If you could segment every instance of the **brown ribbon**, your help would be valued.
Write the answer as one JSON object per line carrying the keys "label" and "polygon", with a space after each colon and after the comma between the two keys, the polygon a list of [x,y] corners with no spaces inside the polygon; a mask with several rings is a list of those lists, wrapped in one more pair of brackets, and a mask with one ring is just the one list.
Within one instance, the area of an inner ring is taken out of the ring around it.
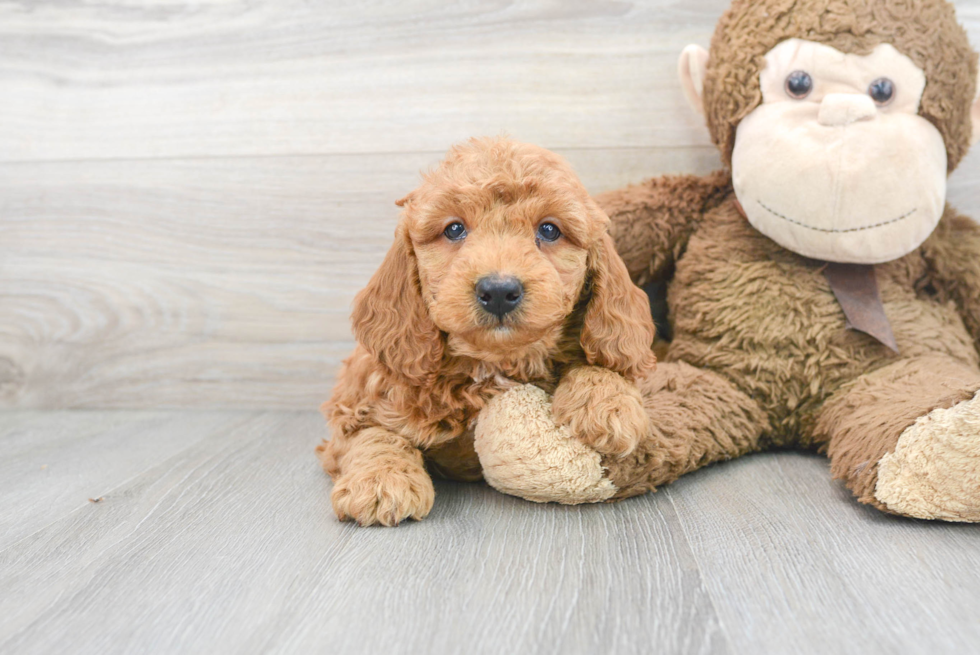
{"label": "brown ribbon", "polygon": [[847,328],[857,330],[869,335],[897,353],[899,349],[882,302],[873,265],[828,263],[825,269],[825,275],[847,319]]}
{"label": "brown ribbon", "polygon": [[[897,353],[899,349],[881,299],[876,277],[875,267],[871,265],[856,264],[826,263],[825,275],[836,298],[841,306],[847,321],[847,329],[853,329],[867,334]],[[745,212],[740,202],[735,197],[734,202],[738,212],[747,219]]]}

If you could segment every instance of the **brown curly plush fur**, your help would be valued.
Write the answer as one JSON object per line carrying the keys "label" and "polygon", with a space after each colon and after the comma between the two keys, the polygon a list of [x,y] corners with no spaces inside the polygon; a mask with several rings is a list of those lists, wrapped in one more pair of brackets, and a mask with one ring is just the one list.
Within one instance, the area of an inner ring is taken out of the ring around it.
{"label": "brown curly plush fur", "polygon": [[[931,238],[912,254],[876,268],[881,295],[901,352],[900,356],[865,334],[850,329],[825,276],[822,264],[788,251],[754,229],[740,213],[727,171],[704,177],[662,177],[597,198],[612,220],[614,239],[632,277],[639,283],[671,278],[668,297],[674,336],[666,360],[640,387],[658,433],[624,458],[602,460],[621,497],[641,493],[708,463],[768,447],[802,446],[828,451],[835,476],[844,480],[861,501],[890,511],[874,497],[878,461],[893,450],[901,434],[922,416],[972,398],[980,387],[980,226],[949,207]],[[969,112],[975,91],[976,59],[948,3],[936,0],[838,0],[803,3],[786,0],[736,0],[719,25],[712,44],[705,85],[706,113],[710,130],[728,163],[737,123],[760,103],[759,70],[766,52],[783,39],[797,37],[828,44],[846,52],[865,53],[879,43],[890,42],[924,68],[928,81],[921,111],[944,135],[952,169],[967,150],[971,131]]]}
{"label": "brown curly plush fur", "polygon": [[[594,398],[592,403],[571,403],[561,414],[562,421],[575,425],[583,440],[601,453],[620,455],[633,449],[649,425],[632,382],[648,373],[656,362],[651,350],[654,328],[646,295],[632,284],[607,232],[609,222],[564,161],[544,149],[503,139],[478,139],[452,149],[446,159],[401,204],[405,207],[391,250],[365,289],[356,297],[352,318],[358,345],[341,370],[332,398],[323,406],[333,437],[317,448],[324,468],[334,479],[332,498],[337,516],[364,524],[393,525],[406,518],[423,518],[433,506],[434,490],[424,463],[434,472],[465,480],[479,479],[479,466],[472,448],[472,423],[490,397],[516,384],[531,382],[564,398]],[[473,286],[484,276],[505,272],[523,283],[525,297],[517,309],[500,320],[479,308]],[[535,236],[538,225],[546,218],[559,226],[563,236],[555,243],[540,243]],[[464,241],[455,243],[442,236],[447,224],[460,219],[469,231]]]}
{"label": "brown curly plush fur", "polygon": [[704,108],[713,140],[720,150],[726,166],[730,165],[737,125],[762,102],[759,75],[767,52],[786,39],[799,38],[824,44],[844,52],[862,55],[868,54],[879,44],[888,43],[907,56],[924,71],[928,82],[921,101],[920,114],[939,129],[947,146],[949,170],[954,170],[968,150],[971,137],[970,103],[961,100],[974,98],[977,84],[977,54],[971,49],[966,31],[958,24],[952,4],[931,0],[735,0],[720,20],[711,43],[710,58],[704,82]]}
{"label": "brown curly plush fur", "polygon": [[[888,451],[906,428],[928,412],[971,397],[980,387],[980,226],[948,209],[937,231],[917,252],[876,268],[882,298],[901,350],[900,356],[865,334],[847,329],[846,320],[823,273],[822,264],[787,251],[753,229],[737,211],[733,194],[716,207],[717,188],[694,177],[660,179],[598,198],[613,220],[614,235],[636,280],[676,269],[668,293],[674,337],[666,359],[640,386],[658,433],[626,458],[603,460],[622,497],[646,491],[706,464],[768,447],[800,446],[830,449],[835,475],[846,480],[864,502],[869,502],[879,450]],[[686,212],[677,211],[675,188],[707,190]],[[652,224],[664,227],[662,233],[689,234],[689,238],[664,245],[657,239],[644,239]],[[855,404],[860,389],[871,389]],[[674,250],[683,252],[676,260],[669,255]],[[650,261],[664,262],[652,269]]]}

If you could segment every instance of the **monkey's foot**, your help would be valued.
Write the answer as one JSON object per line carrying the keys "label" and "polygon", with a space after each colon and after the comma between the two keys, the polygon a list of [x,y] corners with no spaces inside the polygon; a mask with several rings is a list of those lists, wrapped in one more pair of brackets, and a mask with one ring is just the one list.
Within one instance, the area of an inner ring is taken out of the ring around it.
{"label": "monkey's foot", "polygon": [[497,396],[481,412],[475,431],[475,447],[482,465],[484,477],[491,486],[502,492],[536,502],[555,502],[565,504],[593,503],[610,499],[618,489],[606,478],[599,454],[571,435],[567,428],[557,426],[551,410],[550,399],[544,391],[532,385],[522,385]]}
{"label": "monkey's foot", "polygon": [[901,435],[895,451],[883,457],[879,462],[875,496],[891,511],[911,517],[961,522],[980,522],[980,392],[974,398],[947,409],[938,409],[919,419]]}

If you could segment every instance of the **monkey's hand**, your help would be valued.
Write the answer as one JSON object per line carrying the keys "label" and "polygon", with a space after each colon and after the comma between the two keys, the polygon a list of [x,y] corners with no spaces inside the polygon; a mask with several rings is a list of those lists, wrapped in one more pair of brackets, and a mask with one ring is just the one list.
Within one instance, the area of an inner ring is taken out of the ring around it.
{"label": "monkey's hand", "polygon": [[550,398],[541,388],[527,384],[509,390],[495,397],[481,410],[475,432],[475,445],[486,481],[498,491],[536,502],[552,502],[571,504],[599,502],[611,499],[618,489],[606,476],[599,453],[572,436],[568,428],[556,425],[552,414]]}
{"label": "monkey's hand", "polygon": [[617,252],[623,260],[633,281],[641,286],[660,278],[674,261],[675,253],[683,248],[705,211],[720,203],[730,192],[729,177],[723,171],[704,176],[668,176],[653,178],[639,184],[601,194],[595,200],[611,220],[610,233],[615,243]]}

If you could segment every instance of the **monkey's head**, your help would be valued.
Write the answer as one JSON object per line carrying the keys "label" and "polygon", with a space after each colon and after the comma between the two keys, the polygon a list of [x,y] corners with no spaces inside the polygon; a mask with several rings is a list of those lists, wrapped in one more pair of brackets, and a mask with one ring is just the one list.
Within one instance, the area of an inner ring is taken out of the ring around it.
{"label": "monkey's head", "polygon": [[977,57],[950,4],[942,0],[735,0],[717,27],[709,51],[690,45],[681,56],[680,71],[685,92],[692,105],[705,115],[711,135],[731,173],[736,196],[746,217],[755,228],[784,247],[805,256],[828,261],[873,264],[900,258],[919,247],[933,231],[944,211],[947,177],[980,135],[980,103],[977,99]]}

